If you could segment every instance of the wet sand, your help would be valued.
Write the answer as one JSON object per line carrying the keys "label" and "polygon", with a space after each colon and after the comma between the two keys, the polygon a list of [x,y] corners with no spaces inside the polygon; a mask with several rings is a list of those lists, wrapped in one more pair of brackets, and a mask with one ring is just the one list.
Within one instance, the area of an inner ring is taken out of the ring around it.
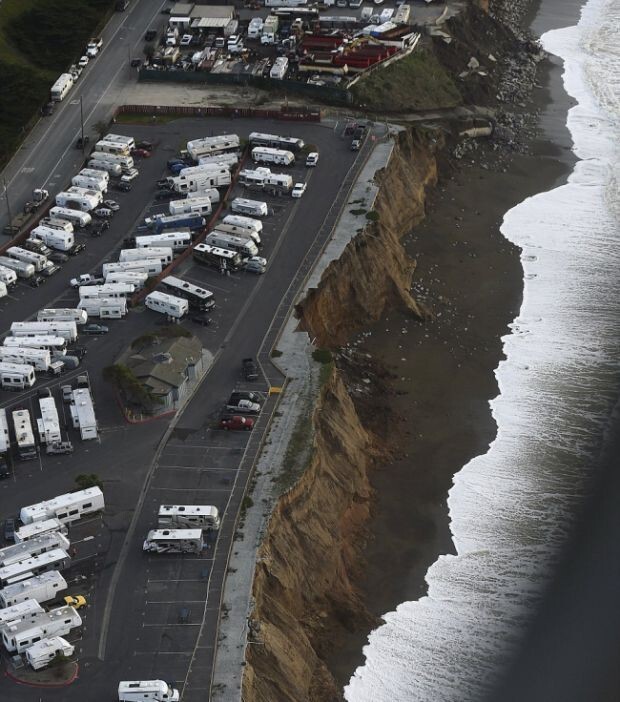
{"label": "wet sand", "polygon": [[[407,251],[418,263],[411,292],[432,307],[437,319],[422,325],[395,309],[358,338],[356,347],[383,363],[395,376],[393,402],[402,418],[402,440],[397,448],[400,458],[378,470],[371,478],[377,493],[376,515],[370,527],[371,537],[366,552],[365,576],[361,584],[370,611],[379,616],[407,600],[413,600],[425,595],[425,573],[439,554],[455,552],[450,536],[446,499],[455,473],[474,456],[485,451],[496,432],[487,401],[499,393],[493,372],[502,357],[501,336],[509,332],[508,325],[518,313],[522,297],[522,273],[518,250],[505,240],[499,230],[504,213],[528,196],[552,188],[565,181],[574,161],[565,120],[571,103],[562,86],[560,63],[551,59],[542,66],[530,109],[540,113],[538,134],[530,140],[528,155],[515,154],[505,172],[480,167],[491,158],[467,157],[456,172],[445,171],[427,205],[427,219],[404,240]],[[369,632],[357,632],[347,637],[333,654],[329,665],[338,682],[345,686],[357,666],[364,663],[362,649]],[[533,22],[534,29],[544,32],[550,25]]]}

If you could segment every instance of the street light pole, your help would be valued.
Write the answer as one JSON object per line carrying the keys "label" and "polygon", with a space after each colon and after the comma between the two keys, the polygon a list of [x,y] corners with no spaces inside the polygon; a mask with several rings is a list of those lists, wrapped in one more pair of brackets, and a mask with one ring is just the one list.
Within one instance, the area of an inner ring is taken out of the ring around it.
{"label": "street light pole", "polygon": [[7,210],[9,222],[9,226],[11,225],[12,221],[12,217],[8,190],[8,186],[6,180],[6,178],[3,178],[4,186],[4,192],[7,206]]}
{"label": "street light pole", "polygon": [[84,142],[84,131],[83,108],[83,98],[84,97],[80,96],[80,109],[81,131],[81,137],[82,153],[84,154],[85,145]]}

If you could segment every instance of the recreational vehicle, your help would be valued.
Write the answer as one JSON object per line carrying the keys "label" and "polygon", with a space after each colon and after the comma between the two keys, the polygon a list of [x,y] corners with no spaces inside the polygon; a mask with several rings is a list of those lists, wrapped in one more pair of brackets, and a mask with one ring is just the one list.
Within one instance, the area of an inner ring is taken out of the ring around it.
{"label": "recreational vehicle", "polygon": [[[33,228],[30,237],[41,241],[51,248],[63,252],[69,251],[73,246],[75,242],[74,234],[72,233],[41,225]],[[52,208],[55,209],[61,209],[65,210],[67,208]]]}
{"label": "recreational vehicle", "polygon": [[241,237],[241,238],[252,239],[257,246],[261,246],[261,236],[253,229],[237,225],[227,224],[221,222],[216,225],[216,229],[214,231],[231,234]]}
{"label": "recreational vehicle", "polygon": [[145,306],[150,309],[173,318],[179,319],[188,314],[189,308],[188,300],[172,295],[156,291],[146,296],[145,301]]}
{"label": "recreational vehicle", "polygon": [[134,161],[132,156],[109,153],[105,153],[100,151],[91,152],[91,161],[87,164],[91,168],[104,168],[114,175],[116,174],[108,168],[101,164],[111,164],[119,166],[124,173],[134,167]]}
{"label": "recreational vehicle", "polygon": [[49,532],[20,543],[17,543],[0,549],[0,567],[5,567],[31,558],[55,549],[61,548],[66,551],[69,549],[70,543],[66,536],[58,532]]}
{"label": "recreational vehicle", "polygon": [[53,549],[46,552],[1,568],[0,569],[0,586],[5,587],[41,574],[48,571],[61,570],[67,567],[70,562],[70,558],[66,551],[62,549]]}
{"label": "recreational vehicle", "polygon": [[78,209],[85,212],[92,210],[98,207],[102,200],[102,195],[99,191],[80,189],[74,190],[70,188],[66,191],[61,192],[56,195],[55,200],[57,206],[69,209]]}
{"label": "recreational vehicle", "polygon": [[293,189],[293,180],[291,176],[287,174],[276,173],[272,173],[265,178],[263,184],[263,189],[272,194],[276,195],[288,193]]}
{"label": "recreational vehicle", "polygon": [[163,279],[162,284],[168,293],[184,298],[189,302],[189,307],[201,310],[209,310],[215,307],[214,293],[205,289],[183,280],[175,276],[168,276]]}
{"label": "recreational vehicle", "polygon": [[85,516],[103,510],[105,505],[102,491],[97,487],[87,488],[87,489],[61,495],[49,500],[25,507],[20,510],[20,519],[24,525],[52,518],[56,518],[63,523],[67,524],[76,521]]}
{"label": "recreational vehicle", "polygon": [[56,570],[52,570],[7,586],[0,590],[0,606],[5,607],[9,607],[29,599],[34,599],[40,603],[53,600],[63,591],[67,588],[67,583],[62,575]]}
{"label": "recreational vehicle", "polygon": [[73,233],[74,229],[73,223],[69,221],[62,219],[58,219],[51,217],[42,218],[39,222],[39,226],[43,226],[47,227],[51,229],[63,231],[69,233]]}
{"label": "recreational vehicle", "polygon": [[80,626],[82,622],[81,617],[73,607],[66,606],[34,615],[13,625],[2,629],[2,639],[6,649],[10,653],[21,653],[37,642],[55,636],[65,636],[73,629]]}
{"label": "recreational vehicle", "polygon": [[[120,177],[123,171],[120,163],[101,158],[93,159],[88,162],[89,169],[102,170],[107,171],[111,176]],[[108,156],[104,154],[100,154],[103,156]]]}
{"label": "recreational vehicle", "polygon": [[222,153],[213,155],[203,156],[198,159],[198,165],[205,165],[214,164],[226,166],[231,169],[235,167],[240,159],[238,153]]}
{"label": "recreational vehicle", "polygon": [[291,151],[266,147],[253,147],[251,154],[253,160],[258,163],[265,163],[286,166],[292,165],[295,160],[295,156]]}
{"label": "recreational vehicle", "polygon": [[192,528],[206,530],[217,530],[220,526],[220,519],[218,510],[215,506],[199,505],[163,505],[159,507],[158,518],[158,526],[162,528]]}
{"label": "recreational vehicle", "polygon": [[136,249],[156,247],[166,247],[170,248],[175,252],[179,252],[184,250],[191,245],[192,238],[190,233],[170,231],[154,235],[136,236],[135,241]]}
{"label": "recreational vehicle", "polygon": [[228,166],[217,161],[213,162],[208,162],[201,165],[184,167],[176,174],[178,177],[189,178],[193,176],[197,176],[203,174],[207,174],[215,172],[218,173],[223,172]]}
{"label": "recreational vehicle", "polygon": [[10,329],[12,335],[16,337],[31,336],[38,336],[48,334],[55,336],[60,336],[71,342],[77,340],[77,324],[73,321],[57,321],[53,322],[13,322]]}
{"label": "recreational vehicle", "polygon": [[6,390],[24,390],[33,386],[36,380],[34,367],[28,364],[0,362],[0,384],[2,388]]}
{"label": "recreational vehicle", "polygon": [[201,192],[209,188],[216,188],[230,185],[231,181],[231,174],[227,167],[221,167],[217,170],[188,176],[171,176],[167,178],[168,182],[174,191],[180,193]]}
{"label": "recreational vehicle", "polygon": [[137,148],[136,146],[134,138],[129,136],[119,135],[110,133],[104,136],[103,140],[110,143],[116,143],[120,144],[124,146],[129,150]]}
{"label": "recreational vehicle", "polygon": [[58,414],[54,398],[49,396],[46,398],[40,398],[39,402],[41,417],[37,419],[37,424],[40,442],[49,445],[62,441]]}
{"label": "recreational vehicle", "polygon": [[257,189],[262,189],[266,177],[271,174],[271,170],[266,167],[259,167],[255,169],[244,169],[239,172],[239,183],[245,186]]}
{"label": "recreational vehicle", "polygon": [[223,223],[250,228],[260,234],[263,229],[262,221],[249,217],[236,215],[228,215],[223,218]]}
{"label": "recreational vehicle", "polygon": [[240,268],[243,262],[240,252],[203,243],[194,246],[192,253],[193,258],[197,261],[213,267],[221,271],[234,271]]}
{"label": "recreational vehicle", "polygon": [[295,153],[300,151],[304,148],[305,144],[303,140],[291,137],[284,137],[277,135],[252,132],[249,136],[249,143],[254,147],[267,147],[291,151]]}
{"label": "recreational vehicle", "polygon": [[402,4],[398,7],[392,21],[396,24],[408,24],[411,12],[411,7],[406,4]]}
{"label": "recreational vehicle", "polygon": [[65,658],[72,656],[75,650],[74,646],[61,636],[55,636],[38,641],[31,645],[25,651],[28,664],[35,670],[39,670],[44,668],[51,664],[59,655]]}
{"label": "recreational vehicle", "polygon": [[10,441],[9,428],[6,413],[6,409],[0,407],[0,456],[6,453],[10,447]]}
{"label": "recreational vehicle", "polygon": [[18,337],[9,336],[3,339],[3,346],[13,348],[29,348],[49,350],[54,356],[61,356],[66,354],[67,340],[62,337],[45,334],[40,336]]}
{"label": "recreational vehicle", "polygon": [[178,702],[180,698],[178,689],[172,688],[167,682],[161,680],[142,680],[140,681],[120,681],[118,687],[118,698],[119,702]]}
{"label": "recreational vehicle", "polygon": [[7,294],[7,288],[6,284],[0,281],[0,298],[5,297]]}
{"label": "recreational vehicle", "polygon": [[8,287],[16,284],[17,280],[17,272],[0,264],[0,282],[1,282]]}
{"label": "recreational vehicle", "polygon": [[281,56],[276,58],[272,67],[270,71],[270,78],[280,80],[284,79],[288,70],[289,63],[288,58],[284,56]]}
{"label": "recreational vehicle", "polygon": [[51,100],[57,102],[61,102],[73,86],[74,82],[73,76],[69,73],[63,73],[51,87],[50,92]]}
{"label": "recreational vehicle", "polygon": [[[138,271],[127,271],[125,272],[121,272],[109,273],[105,278],[105,283],[130,283],[134,285],[137,290],[142,289],[147,281],[148,277],[147,273]],[[148,249],[141,249],[142,253]]]}
{"label": "recreational vehicle", "polygon": [[119,254],[119,262],[133,261],[138,260],[152,258],[160,260],[163,266],[169,265],[173,259],[173,251],[171,247],[167,246],[155,246],[151,247],[144,247],[137,249],[122,249]]}
{"label": "recreational vehicle", "polygon": [[22,620],[30,615],[42,612],[44,611],[39,602],[32,598],[3,609],[0,609],[0,628]]}
{"label": "recreational vehicle", "polygon": [[110,174],[106,170],[100,169],[87,168],[83,168],[78,175],[89,177],[104,181],[106,185],[110,183],[109,182]]}
{"label": "recreational vehicle", "polygon": [[88,176],[81,174],[72,177],[72,185],[81,188],[98,191],[103,193],[107,192],[108,186],[108,181],[101,178]]}
{"label": "recreational vehicle", "polygon": [[47,372],[52,362],[50,350],[22,347],[14,347],[2,345],[0,348],[0,363],[21,364],[32,366],[37,372]]}
{"label": "recreational vehicle", "polygon": [[126,157],[130,155],[130,148],[125,144],[103,140],[100,140],[95,143],[95,153],[100,152],[108,154],[117,155]]}
{"label": "recreational vehicle", "polygon": [[69,408],[73,426],[74,429],[80,429],[81,440],[90,440],[98,438],[98,431],[95,413],[91,395],[88,388],[79,388],[72,391],[72,401]]}
{"label": "recreational vehicle", "polygon": [[204,196],[199,197],[193,197],[181,200],[174,200],[169,202],[169,211],[171,215],[191,213],[196,213],[206,215],[210,215],[212,211],[211,198]]}
{"label": "recreational vehicle", "polygon": [[231,204],[231,208],[232,212],[237,214],[248,215],[251,217],[260,217],[267,216],[269,212],[266,202],[252,200],[244,198],[234,198]]}
{"label": "recreational vehicle", "polygon": [[209,137],[188,141],[186,147],[189,154],[194,161],[204,156],[240,150],[240,141],[238,135],[232,134]]}
{"label": "recreational vehicle", "polygon": [[145,219],[145,224],[154,230],[154,233],[159,234],[167,230],[173,230],[177,232],[191,231],[203,228],[206,223],[205,217],[197,213],[185,213],[187,214],[168,215],[160,214],[153,217]]}
{"label": "recreational vehicle", "polygon": [[210,245],[230,250],[237,251],[243,256],[248,257],[258,255],[258,249],[254,241],[247,237],[242,238],[228,233],[213,231],[206,237],[205,242]]}
{"label": "recreational vehicle", "polygon": [[96,317],[100,319],[120,319],[127,315],[127,299],[120,297],[109,298],[101,297],[96,298],[82,298],[78,304],[78,307],[86,311],[90,317]]}
{"label": "recreational vehicle", "polygon": [[162,271],[162,263],[157,259],[148,258],[135,261],[118,262],[104,263],[102,267],[103,275],[106,280],[108,275],[112,273],[132,271],[140,271],[146,273],[149,277],[159,275]]}
{"label": "recreational vehicle", "polygon": [[[12,412],[13,426],[18,448],[18,455],[21,460],[31,460],[38,458],[38,449],[36,444],[31,422],[30,413],[27,409],[20,409]],[[26,367],[32,368],[31,365]]]}
{"label": "recreational vehicle", "polygon": [[150,530],[143,545],[143,550],[147,552],[158,553],[201,553],[204,546],[202,528],[195,529],[164,529]]}
{"label": "recreational vehicle", "polygon": [[135,292],[135,288],[133,284],[125,283],[121,283],[111,284],[106,283],[101,285],[93,285],[81,286],[79,289],[79,295],[81,300],[87,299],[106,298],[126,298],[130,296]]}
{"label": "recreational vehicle", "polygon": [[0,256],[0,265],[13,270],[19,278],[31,278],[35,273],[35,267],[30,263],[25,262],[5,256]]}
{"label": "recreational vehicle", "polygon": [[17,246],[9,248],[6,253],[11,258],[25,263],[29,263],[33,265],[36,272],[39,272],[48,266],[48,259],[42,255]]}
{"label": "recreational vehicle", "polygon": [[87,314],[81,310],[73,308],[50,308],[40,310],[37,314],[37,321],[42,322],[67,321],[72,321],[79,325],[85,324],[87,321]]}
{"label": "recreational vehicle", "polygon": [[66,536],[68,532],[66,527],[56,518],[49,519],[23,526],[16,530],[15,535],[15,543],[20,543],[48,533],[58,532]]}

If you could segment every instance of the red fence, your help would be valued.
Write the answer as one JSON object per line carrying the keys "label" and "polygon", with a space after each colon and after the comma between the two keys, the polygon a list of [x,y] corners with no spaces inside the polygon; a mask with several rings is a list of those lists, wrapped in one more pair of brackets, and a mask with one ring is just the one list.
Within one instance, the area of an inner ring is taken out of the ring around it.
{"label": "red fence", "polygon": [[150,114],[154,117],[165,115],[196,117],[258,118],[265,119],[272,119],[288,121],[305,121],[318,122],[322,119],[320,110],[300,107],[283,107],[278,110],[270,109],[227,107],[168,106],[138,105],[123,105],[118,108],[116,114]]}

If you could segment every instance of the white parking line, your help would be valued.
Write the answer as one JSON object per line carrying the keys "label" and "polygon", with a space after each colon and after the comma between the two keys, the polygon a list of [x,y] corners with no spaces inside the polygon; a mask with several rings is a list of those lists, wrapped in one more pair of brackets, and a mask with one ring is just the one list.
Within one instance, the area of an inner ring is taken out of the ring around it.
{"label": "white parking line", "polygon": [[158,628],[180,627],[180,626],[187,627],[192,627],[201,626],[201,623],[163,623],[157,624],[143,623],[142,626],[144,628],[155,628],[160,627]]}
{"label": "white parking line", "polygon": [[147,655],[151,656],[156,655],[184,655],[188,656],[192,655],[192,652],[170,651],[134,651],[134,655]]}
{"label": "white parking line", "polygon": [[231,488],[198,488],[190,486],[185,488],[181,488],[161,487],[153,486],[149,489],[154,490],[177,491],[185,492],[189,491],[196,492],[200,491],[211,492],[209,491],[218,492],[229,492]]}
{"label": "white parking line", "polygon": [[199,600],[185,600],[181,601],[177,600],[167,601],[151,601],[147,600],[145,604],[183,604],[183,605],[196,603],[200,603],[200,604],[204,603],[204,598]]}
{"label": "white parking line", "polygon": [[166,583],[177,582],[199,582],[207,584],[207,578],[203,578],[201,579],[148,579],[146,583],[158,583],[162,582]]}
{"label": "white parking line", "polygon": [[172,449],[182,450],[186,448],[203,450],[207,449],[228,450],[232,450],[237,451],[244,450],[244,447],[229,446],[219,445],[185,445],[178,444],[167,447],[162,454]]}
{"label": "white parking line", "polygon": [[207,472],[211,471],[216,472],[218,471],[223,472],[227,471],[234,472],[239,468],[221,468],[207,467],[185,466],[176,466],[172,465],[160,464],[159,468],[168,469],[173,469],[192,470],[202,472],[202,471]]}

